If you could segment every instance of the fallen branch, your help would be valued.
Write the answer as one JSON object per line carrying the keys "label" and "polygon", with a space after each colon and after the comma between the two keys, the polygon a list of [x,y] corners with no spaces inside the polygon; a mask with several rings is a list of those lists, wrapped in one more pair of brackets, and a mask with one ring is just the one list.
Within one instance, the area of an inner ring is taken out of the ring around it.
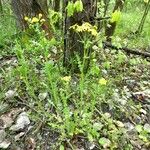
{"label": "fallen branch", "polygon": [[126,52],[127,53],[137,55],[143,56],[145,58],[150,57],[150,53],[146,52],[139,51],[124,47],[120,48],[117,47],[117,46],[110,44],[112,43],[107,42],[103,42],[103,48],[106,49],[104,48],[109,48],[117,50],[122,50]]}

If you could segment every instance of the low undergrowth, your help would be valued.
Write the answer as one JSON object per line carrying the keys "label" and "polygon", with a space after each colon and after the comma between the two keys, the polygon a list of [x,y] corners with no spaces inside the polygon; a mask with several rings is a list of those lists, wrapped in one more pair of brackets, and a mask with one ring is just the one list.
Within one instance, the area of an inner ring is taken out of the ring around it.
{"label": "low undergrowth", "polygon": [[[40,20],[31,23],[29,32],[19,35],[12,43],[10,53],[4,53],[4,48],[1,54],[14,54],[9,59],[1,57],[0,82],[0,99],[2,103],[6,103],[10,105],[10,108],[25,108],[29,115],[33,125],[31,130],[26,135],[33,137],[36,141],[36,149],[44,149],[44,147],[51,149],[71,149],[75,150],[84,148],[85,149],[117,149],[130,150],[135,149],[138,144],[143,148],[148,149],[150,145],[150,132],[148,124],[149,118],[149,96],[148,98],[142,93],[139,94],[135,92],[150,90],[149,89],[150,62],[145,59],[133,56],[129,56],[122,52],[108,49],[104,50],[101,44],[103,37],[98,35],[99,40],[95,45],[95,41],[88,41],[85,37],[82,42],[86,45],[90,44],[93,50],[90,60],[90,65],[87,73],[84,73],[85,64],[77,54],[76,61],[79,68],[79,73],[73,73],[63,66],[63,60],[62,39],[55,37],[50,40],[46,38],[45,32],[40,29],[41,24]],[[9,97],[6,93],[10,90],[14,92]],[[118,45],[122,44],[123,39]],[[32,32],[32,36],[28,34]],[[56,36],[61,37],[61,35]],[[85,55],[85,60],[87,59]]]}

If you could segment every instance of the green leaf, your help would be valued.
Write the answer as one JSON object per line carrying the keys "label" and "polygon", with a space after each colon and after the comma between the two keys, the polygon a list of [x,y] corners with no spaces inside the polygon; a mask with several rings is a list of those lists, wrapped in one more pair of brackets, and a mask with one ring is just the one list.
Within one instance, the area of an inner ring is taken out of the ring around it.
{"label": "green leaf", "polygon": [[121,128],[125,127],[124,126],[124,124],[120,121],[115,121],[116,125]]}
{"label": "green leaf", "polygon": [[99,144],[103,146],[105,148],[110,147],[111,142],[110,141],[110,140],[104,137],[103,137],[99,139]]}
{"label": "green leaf", "polygon": [[144,126],[144,131],[147,131],[145,132],[150,133],[150,126],[147,122]]}
{"label": "green leaf", "polygon": [[89,141],[93,141],[93,136],[92,135],[88,133],[88,137]]}
{"label": "green leaf", "polygon": [[91,74],[94,75],[99,75],[100,71],[99,66],[96,65],[92,67],[91,70]]}
{"label": "green leaf", "polygon": [[138,131],[136,132],[140,132],[139,133],[143,131],[143,126],[142,125],[138,125],[134,128]]}
{"label": "green leaf", "polygon": [[78,12],[82,12],[83,10],[83,4],[81,0],[77,0],[74,5],[75,10]]}
{"label": "green leaf", "polygon": [[124,63],[127,59],[127,57],[124,53],[120,52],[118,54],[118,62],[119,64]]}
{"label": "green leaf", "polygon": [[145,142],[149,142],[148,141],[147,137],[141,134],[140,133],[139,138]]}
{"label": "green leaf", "polygon": [[61,144],[59,150],[64,150],[64,146],[62,145]]}
{"label": "green leaf", "polygon": [[121,16],[121,12],[118,10],[116,10],[116,11],[112,13],[112,16],[110,21],[111,23],[116,22],[118,22],[120,20]]}
{"label": "green leaf", "polygon": [[111,62],[110,61],[106,61],[103,63],[103,67],[107,69],[110,69],[111,67]]}
{"label": "green leaf", "polygon": [[66,9],[67,9],[67,14],[69,17],[73,16],[75,8],[74,10],[74,3],[70,2],[69,2]]}
{"label": "green leaf", "polygon": [[103,124],[99,122],[100,123],[95,123],[93,124],[93,128],[97,131],[101,130],[104,125]]}

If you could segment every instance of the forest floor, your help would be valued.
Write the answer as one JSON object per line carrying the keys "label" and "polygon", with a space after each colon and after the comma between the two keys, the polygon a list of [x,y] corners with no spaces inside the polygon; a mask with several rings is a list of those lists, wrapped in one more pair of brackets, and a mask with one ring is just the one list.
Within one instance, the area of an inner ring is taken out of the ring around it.
{"label": "forest floor", "polygon": [[[75,135],[71,138],[66,136],[66,139],[60,139],[60,131],[55,130],[50,127],[47,119],[47,115],[43,116],[41,114],[45,110],[38,108],[42,106],[36,107],[33,101],[28,100],[28,97],[26,93],[20,93],[20,87],[24,88],[24,85],[18,85],[18,81],[16,81],[16,78],[10,76],[11,71],[18,66],[18,60],[15,55],[11,56],[10,55],[6,56],[1,55],[0,62],[0,69],[1,67],[0,78],[1,93],[0,100],[1,98],[0,111],[0,147],[2,148],[15,150],[14,149],[58,149],[61,140],[65,149],[87,150],[88,149],[94,150],[105,149],[109,149],[110,143],[106,137],[105,141],[106,143],[101,148],[95,139],[90,141],[84,134],[79,134]],[[121,58],[113,60],[116,54],[112,53],[112,54],[104,52],[107,57],[112,59],[111,61],[117,64],[113,64],[109,69],[104,68],[107,66],[107,62],[101,64],[102,74],[108,79],[110,79],[113,85],[113,92],[109,99],[105,100],[109,102],[104,104],[103,109],[104,118],[106,117],[107,122],[114,122],[110,125],[115,125],[118,130],[116,131],[126,130],[127,138],[118,135],[119,133],[115,135],[111,135],[113,139],[121,137],[125,140],[126,139],[132,145],[133,149],[147,150],[149,149],[150,133],[150,62],[145,59],[141,58],[137,56],[128,56],[124,63],[120,60]],[[42,104],[45,109],[46,112],[48,112],[47,108],[47,104],[45,102]],[[111,108],[107,103],[111,104],[113,100],[116,105],[112,104],[115,108]],[[45,93],[38,93],[45,97],[41,99],[45,99],[47,94]],[[38,117],[33,115],[37,113],[40,114]],[[95,125],[97,125],[97,121],[94,118]],[[125,149],[120,146],[118,149]],[[50,109],[48,113],[52,113]],[[53,148],[54,144],[57,147]],[[99,58],[101,62],[102,58]],[[100,115],[96,113],[95,115]],[[114,61],[118,61],[117,63]],[[119,60],[121,63],[119,64]]]}

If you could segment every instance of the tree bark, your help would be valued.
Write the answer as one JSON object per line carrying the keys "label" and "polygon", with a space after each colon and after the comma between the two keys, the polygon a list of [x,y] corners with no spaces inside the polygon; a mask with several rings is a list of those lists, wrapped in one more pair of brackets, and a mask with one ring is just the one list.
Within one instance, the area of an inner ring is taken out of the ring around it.
{"label": "tree bark", "polygon": [[144,24],[148,13],[150,8],[150,0],[149,0],[147,4],[146,5],[145,10],[140,23],[138,29],[136,33],[141,34],[141,33],[143,30]]}
{"label": "tree bark", "polygon": [[17,21],[17,25],[23,30],[27,28],[28,26],[28,25],[24,18],[26,17],[26,16],[31,18],[37,16],[41,13],[43,16],[43,17],[46,21],[43,26],[43,29],[50,34],[51,34],[50,27],[48,21],[47,15],[48,13],[48,9],[47,0],[11,0],[11,4],[13,11],[16,16]]}
{"label": "tree bark", "polygon": [[[112,41],[112,37],[114,33],[116,28],[117,22],[109,22],[107,26],[105,28],[105,32],[106,40],[107,42],[111,42]],[[116,0],[116,1],[113,11],[114,13],[117,9],[118,10],[122,11],[123,9],[123,5],[124,7],[125,0]]]}
{"label": "tree bark", "polygon": [[54,3],[54,11],[59,12],[60,8],[60,0],[55,0]]}
{"label": "tree bark", "polygon": [[[82,59],[84,54],[83,53],[84,50],[83,43],[81,43],[80,38],[81,35],[82,37],[82,33],[77,33],[69,29],[72,25],[79,24],[77,25],[82,25],[83,22],[88,22],[92,24],[96,23],[95,22],[95,18],[97,9],[97,0],[82,0],[83,5],[84,9],[82,12],[76,13],[71,17],[67,17],[66,25],[65,25],[68,32],[68,36],[66,41],[67,49],[64,55],[65,55],[65,60],[64,58],[65,64],[65,66],[70,66],[71,68],[73,67],[71,61],[74,60],[75,56],[75,53],[77,53],[80,57]],[[74,3],[77,0],[73,0]],[[71,63],[71,67],[70,65]]]}

